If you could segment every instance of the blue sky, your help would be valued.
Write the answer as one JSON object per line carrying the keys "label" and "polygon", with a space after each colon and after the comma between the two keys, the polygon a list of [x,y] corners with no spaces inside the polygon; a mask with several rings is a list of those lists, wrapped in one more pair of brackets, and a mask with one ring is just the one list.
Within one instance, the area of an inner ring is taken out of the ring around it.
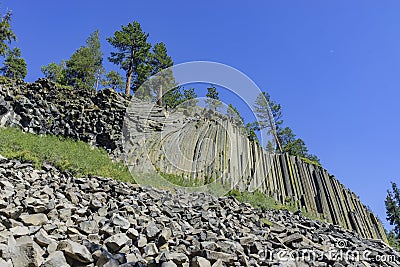
{"label": "blue sky", "polygon": [[[18,44],[28,64],[28,82],[42,76],[40,66],[67,58],[77,49],[94,30],[99,29],[103,44],[103,51],[107,57],[111,48],[104,40],[121,26],[135,20],[140,22],[144,31],[149,32],[151,43],[163,41],[176,64],[196,60],[206,60],[224,63],[240,70],[250,77],[260,88],[269,92],[274,100],[282,104],[285,122],[305,141],[311,152],[319,156],[325,168],[359,196],[383,221],[385,217],[384,199],[391,180],[400,183],[398,167],[400,146],[399,140],[400,92],[400,1],[337,0],[333,1],[259,1],[205,0],[197,2],[191,1],[54,1],[10,0],[1,2],[1,10],[13,9],[13,27],[18,37]],[[106,64],[108,71],[113,67]]]}

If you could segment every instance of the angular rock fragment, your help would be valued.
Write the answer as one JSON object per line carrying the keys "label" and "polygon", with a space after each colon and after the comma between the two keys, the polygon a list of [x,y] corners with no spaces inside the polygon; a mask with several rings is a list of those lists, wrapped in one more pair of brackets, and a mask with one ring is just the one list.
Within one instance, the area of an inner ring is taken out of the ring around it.
{"label": "angular rock fragment", "polygon": [[298,233],[294,233],[281,239],[282,243],[283,243],[288,246],[292,246],[294,242],[295,243],[298,243],[302,241],[303,241],[303,239],[302,235]]}
{"label": "angular rock fragment", "polygon": [[111,255],[108,251],[102,250],[101,251],[100,256],[96,262],[96,266],[102,267],[100,266],[109,267],[118,267],[120,264],[118,260],[114,258],[112,254]]}
{"label": "angular rock fragment", "polygon": [[115,253],[116,252],[117,252],[124,246],[128,244],[129,245],[130,245],[132,241],[131,240],[127,235],[123,233],[118,233],[120,234],[116,234],[106,239],[104,242],[107,247],[108,248]]}
{"label": "angular rock fragment", "polygon": [[36,213],[38,214],[25,215],[21,215],[20,218],[24,224],[28,226],[32,225],[37,226],[46,224],[48,221],[48,219],[46,215],[42,213]]}
{"label": "angular rock fragment", "polygon": [[164,262],[161,264],[161,267],[175,267],[179,266],[177,265],[171,260]]}
{"label": "angular rock fragment", "polygon": [[58,244],[57,249],[58,250],[63,252],[66,257],[66,258],[70,258],[77,261],[81,263],[89,263],[93,262],[93,259],[90,253],[86,247],[82,245],[72,241],[68,240],[63,240]]}
{"label": "angular rock fragment", "polygon": [[42,255],[44,254],[43,250],[33,241],[31,237],[26,236],[16,239],[15,246],[9,248],[11,252],[11,259],[14,267],[20,267],[31,266],[35,267],[41,265],[43,261]]}
{"label": "angular rock fragment", "polygon": [[79,224],[79,228],[83,233],[88,235],[91,234],[97,234],[99,231],[98,223],[96,221],[90,220],[92,221],[86,221],[82,222]]}
{"label": "angular rock fragment", "polygon": [[123,229],[128,230],[130,226],[130,222],[125,218],[121,216],[118,214],[114,214],[111,220],[114,225],[119,226]]}
{"label": "angular rock fragment", "polygon": [[70,267],[70,266],[67,262],[63,252],[61,251],[56,251],[52,253],[51,253],[45,261],[41,266],[42,267]]}
{"label": "angular rock fragment", "polygon": [[148,239],[154,239],[160,231],[160,230],[152,220],[147,226],[146,229],[146,234]]}
{"label": "angular rock fragment", "polygon": [[41,246],[45,246],[46,247],[52,243],[56,241],[55,240],[49,236],[45,230],[41,229],[34,235],[34,241]]}
{"label": "angular rock fragment", "polygon": [[146,257],[150,256],[154,256],[158,254],[158,249],[156,245],[154,244],[156,243],[149,243],[145,246],[144,251]]}
{"label": "angular rock fragment", "polygon": [[211,267],[211,262],[206,259],[202,257],[196,256],[197,257],[193,258],[192,262],[192,266],[195,267]]}
{"label": "angular rock fragment", "polygon": [[233,263],[236,259],[237,261],[237,256],[235,255],[222,252],[213,251],[207,250],[205,250],[204,253],[204,257],[210,260],[221,260],[222,262],[229,263]]}

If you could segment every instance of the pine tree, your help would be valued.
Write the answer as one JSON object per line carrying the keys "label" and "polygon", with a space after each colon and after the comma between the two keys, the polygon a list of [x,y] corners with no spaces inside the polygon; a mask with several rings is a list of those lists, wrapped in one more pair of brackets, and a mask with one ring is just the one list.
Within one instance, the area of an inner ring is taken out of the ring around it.
{"label": "pine tree", "polygon": [[167,54],[167,50],[165,44],[161,42],[155,44],[150,55],[149,65],[151,66],[151,74],[156,76],[154,81],[157,92],[157,103],[160,107],[164,104],[162,102],[163,96],[163,90],[170,90],[168,98],[170,99],[171,104],[179,103],[180,99],[182,96],[180,93],[180,89],[175,86],[174,78],[171,70],[166,68],[172,67],[173,63],[172,58]]}
{"label": "pine tree", "polygon": [[3,16],[1,16],[0,21],[0,56],[7,56],[7,55],[9,51],[9,46],[8,46],[12,41],[16,41],[16,36],[12,30],[11,27],[11,15],[12,17],[11,11],[9,11]]}
{"label": "pine tree", "polygon": [[25,61],[21,56],[21,52],[19,48],[14,48],[13,50],[9,50],[5,59],[4,65],[0,70],[3,74],[4,76],[15,79],[23,79],[26,77],[27,73],[27,65]]}
{"label": "pine tree", "polygon": [[87,40],[86,43],[91,53],[91,57],[93,58],[93,69],[95,80],[95,89],[97,90],[101,81],[101,76],[105,73],[105,69],[103,67],[103,53],[101,49],[101,45],[99,35],[99,30],[97,30],[91,34]]}
{"label": "pine tree", "polygon": [[387,190],[388,194],[385,202],[387,218],[390,224],[394,226],[393,232],[396,238],[396,239],[400,239],[400,191],[398,187],[397,188],[397,184],[392,182],[391,184],[392,186],[392,190]]}
{"label": "pine tree", "polygon": [[45,77],[50,80],[61,85],[65,85],[67,84],[66,75],[66,63],[64,60],[59,64],[58,64],[54,62],[47,64],[49,65],[43,66],[42,65],[41,70]]}
{"label": "pine tree", "polygon": [[278,137],[281,143],[283,152],[287,153],[294,156],[298,156],[304,158],[309,159],[309,160],[319,164],[319,160],[317,156],[308,153],[308,149],[305,144],[305,142],[301,139],[296,137],[291,128],[287,127],[283,128],[279,128],[278,131]]}
{"label": "pine tree", "polygon": [[188,108],[192,108],[196,106],[198,102],[197,95],[194,88],[185,89],[184,87],[183,92],[182,103],[184,103],[187,109]]}
{"label": "pine tree", "polygon": [[240,114],[236,107],[235,107],[231,104],[229,104],[227,110],[227,115],[237,121],[241,123],[242,124],[244,123],[244,119],[243,118]]}
{"label": "pine tree", "polygon": [[162,96],[163,101],[160,101],[159,95],[162,88],[167,88],[162,86],[164,85],[161,83],[158,83],[159,87],[160,85],[161,84],[161,89],[159,89],[158,91],[158,95],[157,99],[158,103],[157,104],[159,105],[164,103],[164,105],[168,108],[175,108],[183,102],[183,96],[181,92],[181,88],[180,87],[176,87],[172,89],[170,89],[165,93]]}
{"label": "pine tree", "polygon": [[103,86],[107,87],[111,87],[114,91],[121,90],[124,88],[124,83],[123,78],[118,72],[114,71],[110,71],[105,75],[105,79],[102,80],[102,82]]}
{"label": "pine tree", "polygon": [[[147,43],[148,34],[144,33],[139,23],[136,21],[125,26],[122,26],[121,30],[115,32],[113,37],[106,38],[107,40],[118,52],[111,52],[111,56],[108,58],[110,62],[120,66],[126,73],[126,80],[125,93],[130,95],[131,87],[131,83],[133,78],[137,78],[138,69],[145,60],[149,51],[150,47],[150,43]],[[134,89],[137,89],[139,85],[136,83]],[[143,79],[145,77],[138,77]]]}
{"label": "pine tree", "polygon": [[100,48],[99,33],[98,31],[94,31],[89,37],[86,41],[86,45],[79,48],[71,57],[66,63],[66,79],[68,84],[77,88],[86,89],[94,88],[98,87],[100,76],[103,71],[102,62],[102,53]]}
{"label": "pine tree", "polygon": [[258,142],[258,138],[255,131],[257,128],[257,126],[253,123],[247,123],[245,126],[247,136],[250,141],[254,142]]}
{"label": "pine tree", "polygon": [[273,101],[268,93],[263,92],[258,95],[255,102],[254,109],[258,119],[257,125],[258,130],[265,128],[268,128],[268,133],[272,133],[276,142],[277,148],[273,148],[273,143],[269,141],[266,148],[269,152],[273,153],[277,151],[281,153],[288,153],[291,155],[298,156],[309,160],[316,164],[320,164],[318,157],[308,153],[308,149],[302,139],[296,137],[291,128],[287,127],[283,127],[282,112],[281,105]]}
{"label": "pine tree", "polygon": [[135,68],[134,74],[135,78],[132,83],[132,87],[136,97],[146,101],[151,101],[155,102],[156,100],[156,96],[154,96],[153,91],[155,85],[153,85],[155,79],[148,80],[148,79],[151,75],[152,71],[151,67],[148,63],[148,56],[145,61],[141,63],[136,67]]}
{"label": "pine tree", "polygon": [[206,97],[207,97],[206,102],[208,105],[210,109],[215,110],[219,107],[223,106],[219,98],[219,94],[216,87],[213,85],[211,85],[211,86],[207,88],[207,92]]}
{"label": "pine tree", "polygon": [[187,89],[183,89],[183,101],[187,101],[196,99],[197,97],[197,95],[194,88],[191,88]]}
{"label": "pine tree", "polygon": [[147,56],[146,60],[139,65],[136,69],[137,78],[134,82],[135,92],[135,96],[142,99],[155,101],[159,106],[163,106],[163,99],[164,99],[166,106],[174,108],[182,101],[182,95],[180,90],[177,86],[174,79],[173,74],[171,69],[169,69],[173,64],[171,57],[167,55],[167,50],[164,43],[156,43],[153,47],[151,52]]}
{"label": "pine tree", "polygon": [[269,94],[265,92],[261,92],[257,97],[254,105],[254,109],[257,116],[258,120],[259,129],[267,128],[269,134],[273,135],[277,145],[278,151],[283,152],[281,142],[279,139],[277,132],[277,128],[283,123],[282,118],[281,106],[273,101],[271,99]]}

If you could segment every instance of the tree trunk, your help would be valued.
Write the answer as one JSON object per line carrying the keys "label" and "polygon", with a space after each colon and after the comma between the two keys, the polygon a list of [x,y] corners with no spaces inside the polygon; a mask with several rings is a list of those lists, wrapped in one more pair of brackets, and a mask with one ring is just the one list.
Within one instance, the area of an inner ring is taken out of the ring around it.
{"label": "tree trunk", "polygon": [[162,84],[161,82],[158,89],[157,100],[157,105],[162,106],[163,104],[162,98],[163,94],[163,91]]}
{"label": "tree trunk", "polygon": [[277,144],[278,148],[281,154],[282,152],[283,154],[283,150],[279,139],[277,135],[276,131],[275,129],[274,134]]}
{"label": "tree trunk", "polygon": [[100,79],[100,75],[96,75],[96,81],[95,90],[97,91],[99,87]]}
{"label": "tree trunk", "polygon": [[130,65],[126,76],[126,84],[125,93],[126,95],[130,95],[130,89],[132,76],[133,70],[133,66]]}
{"label": "tree trunk", "polygon": [[126,77],[126,84],[125,93],[126,95],[130,95],[130,91],[132,76],[133,72],[134,54],[134,48],[132,47],[131,51],[131,55],[128,69]]}
{"label": "tree trunk", "polygon": [[268,102],[267,113],[269,122],[271,130],[273,134],[277,144],[278,150],[279,148],[280,153],[283,153],[283,150],[279,139],[277,133],[274,121],[270,110],[269,104]]}

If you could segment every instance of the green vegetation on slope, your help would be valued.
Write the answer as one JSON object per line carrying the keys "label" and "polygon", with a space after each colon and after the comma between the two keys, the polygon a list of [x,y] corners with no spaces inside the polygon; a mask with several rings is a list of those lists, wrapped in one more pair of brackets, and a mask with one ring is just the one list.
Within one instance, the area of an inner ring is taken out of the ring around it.
{"label": "green vegetation on slope", "polygon": [[[295,203],[291,202],[287,204],[282,204],[276,201],[271,197],[259,191],[250,192],[246,191],[241,192],[235,189],[230,191],[225,195],[232,196],[240,202],[244,203],[248,203],[255,208],[258,208],[262,210],[274,209],[277,210],[287,210],[291,212],[295,212],[299,210],[299,209]],[[313,220],[323,221],[323,219],[316,214],[309,212],[305,211],[304,209],[300,209],[303,216]]]}
{"label": "green vegetation on slope", "polygon": [[97,176],[108,177],[122,181],[129,182],[134,182],[133,178],[126,167],[119,163],[112,162],[107,153],[104,149],[95,148],[84,142],[50,135],[42,136],[23,132],[15,128],[0,128],[0,154],[6,158],[32,162],[36,168],[40,169],[44,163],[49,163],[63,171],[68,171],[72,173],[76,176],[86,176],[93,175]]}
{"label": "green vegetation on slope", "polygon": [[398,239],[393,231],[390,231],[385,234],[387,234],[388,244],[395,249],[400,252],[400,240]]}
{"label": "green vegetation on slope", "polygon": [[189,180],[189,179],[179,175],[165,173],[163,172],[158,173],[165,179],[169,182],[175,185],[183,187],[196,187],[204,185],[204,181],[203,183],[200,181],[196,179],[197,180]]}
{"label": "green vegetation on slope", "polygon": [[270,209],[278,209],[276,210],[286,209],[292,212],[296,210],[296,207],[292,205],[283,205],[275,201],[273,198],[266,195],[258,191],[250,192],[247,191],[241,192],[238,190],[232,190],[226,194],[228,195],[226,196],[232,196],[238,200],[240,202],[244,203],[248,203],[255,208],[258,208],[263,210]]}
{"label": "green vegetation on slope", "polygon": [[319,161],[320,160],[311,160],[310,158],[300,157],[300,159],[306,163],[315,165],[321,167],[322,167],[322,166]]}

